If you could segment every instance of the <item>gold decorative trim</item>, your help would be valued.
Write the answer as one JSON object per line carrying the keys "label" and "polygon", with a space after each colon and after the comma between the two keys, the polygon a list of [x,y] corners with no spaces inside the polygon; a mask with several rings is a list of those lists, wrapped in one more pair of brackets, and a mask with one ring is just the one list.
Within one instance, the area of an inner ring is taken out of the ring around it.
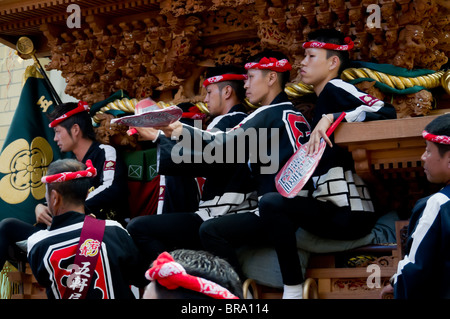
{"label": "gold decorative trim", "polygon": [[[389,75],[388,74],[366,68],[350,68],[343,71],[341,78],[345,81],[349,81],[354,80],[360,78],[368,78],[373,79],[396,89],[401,90],[415,86],[422,86],[428,89],[432,89],[441,85],[442,78],[445,72],[446,71],[439,71],[432,74],[422,76],[414,77],[405,77]],[[448,79],[447,81],[447,87],[448,85]]]}
{"label": "gold decorative trim", "polygon": [[37,70],[36,66],[34,64],[29,66],[28,66],[25,71],[23,77],[23,81],[22,85],[24,85],[29,77],[39,78],[42,79],[44,78],[41,73]]}

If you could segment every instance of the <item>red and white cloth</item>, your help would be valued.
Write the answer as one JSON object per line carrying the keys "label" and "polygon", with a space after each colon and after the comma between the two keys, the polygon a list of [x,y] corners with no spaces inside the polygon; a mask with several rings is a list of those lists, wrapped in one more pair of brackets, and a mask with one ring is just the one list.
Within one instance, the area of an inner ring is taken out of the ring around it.
{"label": "red and white cloth", "polygon": [[247,79],[247,75],[243,74],[222,74],[224,75],[219,75],[208,78],[203,82],[203,86],[206,87],[211,84],[226,81],[243,81]]}
{"label": "red and white cloth", "polygon": [[435,135],[430,133],[425,130],[422,133],[423,138],[429,141],[440,144],[450,145],[450,136],[440,135]]}
{"label": "red and white cloth", "polygon": [[239,298],[223,287],[218,284],[206,279],[187,274],[182,265],[174,261],[173,257],[168,252],[162,252],[153,263],[153,267],[148,270],[145,275],[147,279],[152,281],[156,280],[160,284],[168,289],[173,290],[182,287],[189,290],[196,291],[216,299],[239,299]]}
{"label": "red and white cloth", "polygon": [[265,70],[269,70],[277,72],[283,72],[288,71],[292,69],[291,65],[287,59],[283,59],[279,60],[275,58],[269,57],[271,58],[263,57],[258,63],[254,62],[247,63],[245,64],[245,68],[246,70],[253,69]]}
{"label": "red and white cloth", "polygon": [[343,51],[347,51],[352,50],[354,46],[354,43],[349,36],[344,39],[345,44],[343,45],[334,44],[321,42],[317,41],[312,41],[306,42],[303,44],[303,48],[321,48],[331,50]]}
{"label": "red and white cloth", "polygon": [[41,180],[42,183],[50,183],[63,182],[86,177],[94,177],[97,175],[97,171],[95,167],[94,168],[91,160],[87,160],[86,162],[87,168],[86,170],[74,172],[65,172],[47,176],[43,176]]}
{"label": "red and white cloth", "polygon": [[63,121],[67,119],[75,114],[86,111],[90,111],[88,110],[90,109],[86,101],[79,101],[78,104],[78,106],[74,109],[64,114],[53,121],[49,124],[49,127],[52,128],[56,127],[59,124]]}

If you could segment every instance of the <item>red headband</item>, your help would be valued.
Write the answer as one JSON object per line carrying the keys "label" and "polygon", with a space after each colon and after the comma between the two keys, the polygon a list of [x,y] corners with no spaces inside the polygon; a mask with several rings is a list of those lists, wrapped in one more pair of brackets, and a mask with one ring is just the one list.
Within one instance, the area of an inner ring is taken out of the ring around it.
{"label": "red headband", "polygon": [[203,83],[203,86],[206,87],[211,84],[226,81],[234,81],[232,80],[240,81],[238,80],[242,81],[247,79],[247,75],[241,74],[224,74],[222,75],[214,76],[206,79]]}
{"label": "red headband", "polygon": [[71,172],[67,172],[55,174],[56,175],[43,176],[41,180],[42,183],[50,183],[63,182],[86,177],[95,177],[97,174],[97,170],[93,166],[91,160],[87,160],[86,163],[87,169],[83,171]]}
{"label": "red headband", "polygon": [[340,45],[316,41],[312,41],[306,42],[303,44],[303,48],[320,48],[332,50],[343,51],[348,51],[354,48],[354,43],[349,36],[344,39],[345,45]]}
{"label": "red headband", "polygon": [[423,138],[429,141],[440,144],[450,145],[450,136],[440,135],[436,135],[429,133],[428,132],[424,130],[422,133]]}
{"label": "red headband", "polygon": [[206,114],[202,113],[197,106],[193,106],[189,108],[187,112],[183,112],[182,114],[182,118],[188,118],[196,120],[200,120],[206,117]]}
{"label": "red headband", "polygon": [[87,103],[88,102],[80,101],[78,102],[78,106],[74,109],[64,114],[53,121],[49,124],[49,127],[52,128],[56,127],[58,124],[75,114],[85,111],[89,111],[89,107]]}
{"label": "red headband", "polygon": [[278,60],[275,58],[267,58],[265,57],[261,59],[259,63],[252,62],[250,63],[245,64],[245,68],[246,70],[251,69],[270,70],[278,72],[283,72],[291,70],[292,68],[291,64],[289,63],[287,59]]}
{"label": "red headband", "polygon": [[187,274],[184,268],[179,263],[175,262],[172,256],[166,252],[162,252],[153,263],[153,267],[148,270],[145,275],[148,280],[157,280],[159,284],[171,290],[181,287],[202,293],[215,299],[239,299],[228,290],[221,286],[211,281],[198,277]]}

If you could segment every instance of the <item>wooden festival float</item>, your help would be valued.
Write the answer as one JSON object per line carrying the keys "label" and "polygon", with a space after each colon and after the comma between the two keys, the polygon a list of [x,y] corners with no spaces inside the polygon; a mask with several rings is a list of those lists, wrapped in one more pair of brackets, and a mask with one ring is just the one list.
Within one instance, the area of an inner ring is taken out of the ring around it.
{"label": "wooden festival float", "polygon": [[[433,191],[424,176],[420,158],[424,148],[421,131],[427,123],[450,108],[450,73],[447,69],[450,50],[450,4],[445,0],[217,0],[120,0],[116,1],[96,0],[45,0],[31,1],[5,0],[0,2],[0,42],[14,49],[19,38],[25,36],[33,40],[37,57],[50,57],[46,70],[60,70],[67,83],[66,93],[91,105],[100,105],[93,117],[98,125],[99,138],[114,145],[136,147],[136,140],[125,135],[122,129],[109,123],[115,110],[133,113],[135,102],[149,96],[162,106],[187,102],[195,103],[201,112],[208,113],[201,101],[205,93],[201,85],[206,69],[215,64],[243,64],[248,57],[266,48],[280,50],[289,56],[294,68],[286,91],[296,106],[308,117],[312,114],[315,97],[311,87],[301,83],[298,71],[303,55],[302,44],[310,31],[320,28],[335,28],[352,37],[356,45],[350,58],[360,63],[344,72],[342,77],[378,98],[390,102],[396,107],[398,119],[368,123],[343,123],[335,133],[336,142],[352,151],[356,170],[372,187],[376,203],[383,211],[398,210],[401,219],[407,220],[415,200]],[[369,292],[364,285],[365,269],[336,268],[334,255],[321,256],[306,272],[312,295],[324,298],[377,298],[379,290]],[[401,255],[395,243],[383,248],[382,257],[371,261],[382,266],[383,282],[391,276]],[[14,280],[29,283],[18,297],[29,298],[35,296],[31,290],[32,280],[23,273]],[[259,285],[260,296],[279,296],[277,291],[272,295]],[[110,98],[118,91],[128,93],[127,98]],[[69,4],[77,4],[77,8],[68,11]]]}

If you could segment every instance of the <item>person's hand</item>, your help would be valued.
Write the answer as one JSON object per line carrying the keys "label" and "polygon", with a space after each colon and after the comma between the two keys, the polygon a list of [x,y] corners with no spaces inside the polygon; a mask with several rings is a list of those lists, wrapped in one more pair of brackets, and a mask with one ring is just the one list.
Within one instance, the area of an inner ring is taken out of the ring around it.
{"label": "person's hand", "polygon": [[143,141],[154,141],[157,137],[159,134],[159,130],[154,128],[146,127],[130,127],[130,131],[131,130],[133,129],[137,131],[138,135],[138,140]]}
{"label": "person's hand", "polygon": [[171,138],[177,138],[181,135],[183,127],[183,124],[179,121],[177,121],[165,127],[158,127],[158,129],[162,131],[166,137]]}
{"label": "person's hand", "polygon": [[52,216],[48,207],[42,204],[38,204],[35,208],[35,214],[37,223],[42,223],[48,225],[46,226],[50,226],[52,222]]}
{"label": "person's hand", "polygon": [[181,135],[182,129],[182,124],[179,120],[167,126],[157,127],[152,128],[150,127],[130,127],[130,130],[135,129],[139,135],[138,140],[145,141],[155,141],[158,136],[160,131],[162,131],[166,137],[171,138],[175,138]]}
{"label": "person's hand", "polygon": [[381,291],[380,294],[380,298],[383,299],[384,299],[385,296],[389,295],[394,293],[394,289],[392,285],[391,284],[387,284],[389,285],[384,286]]}
{"label": "person's hand", "polygon": [[330,114],[331,115],[326,115],[320,120],[311,134],[309,139],[307,151],[307,155],[313,155],[317,154],[319,150],[320,140],[322,137],[326,143],[331,147],[333,146],[331,141],[327,135],[326,132],[331,125],[332,123],[332,115]]}

